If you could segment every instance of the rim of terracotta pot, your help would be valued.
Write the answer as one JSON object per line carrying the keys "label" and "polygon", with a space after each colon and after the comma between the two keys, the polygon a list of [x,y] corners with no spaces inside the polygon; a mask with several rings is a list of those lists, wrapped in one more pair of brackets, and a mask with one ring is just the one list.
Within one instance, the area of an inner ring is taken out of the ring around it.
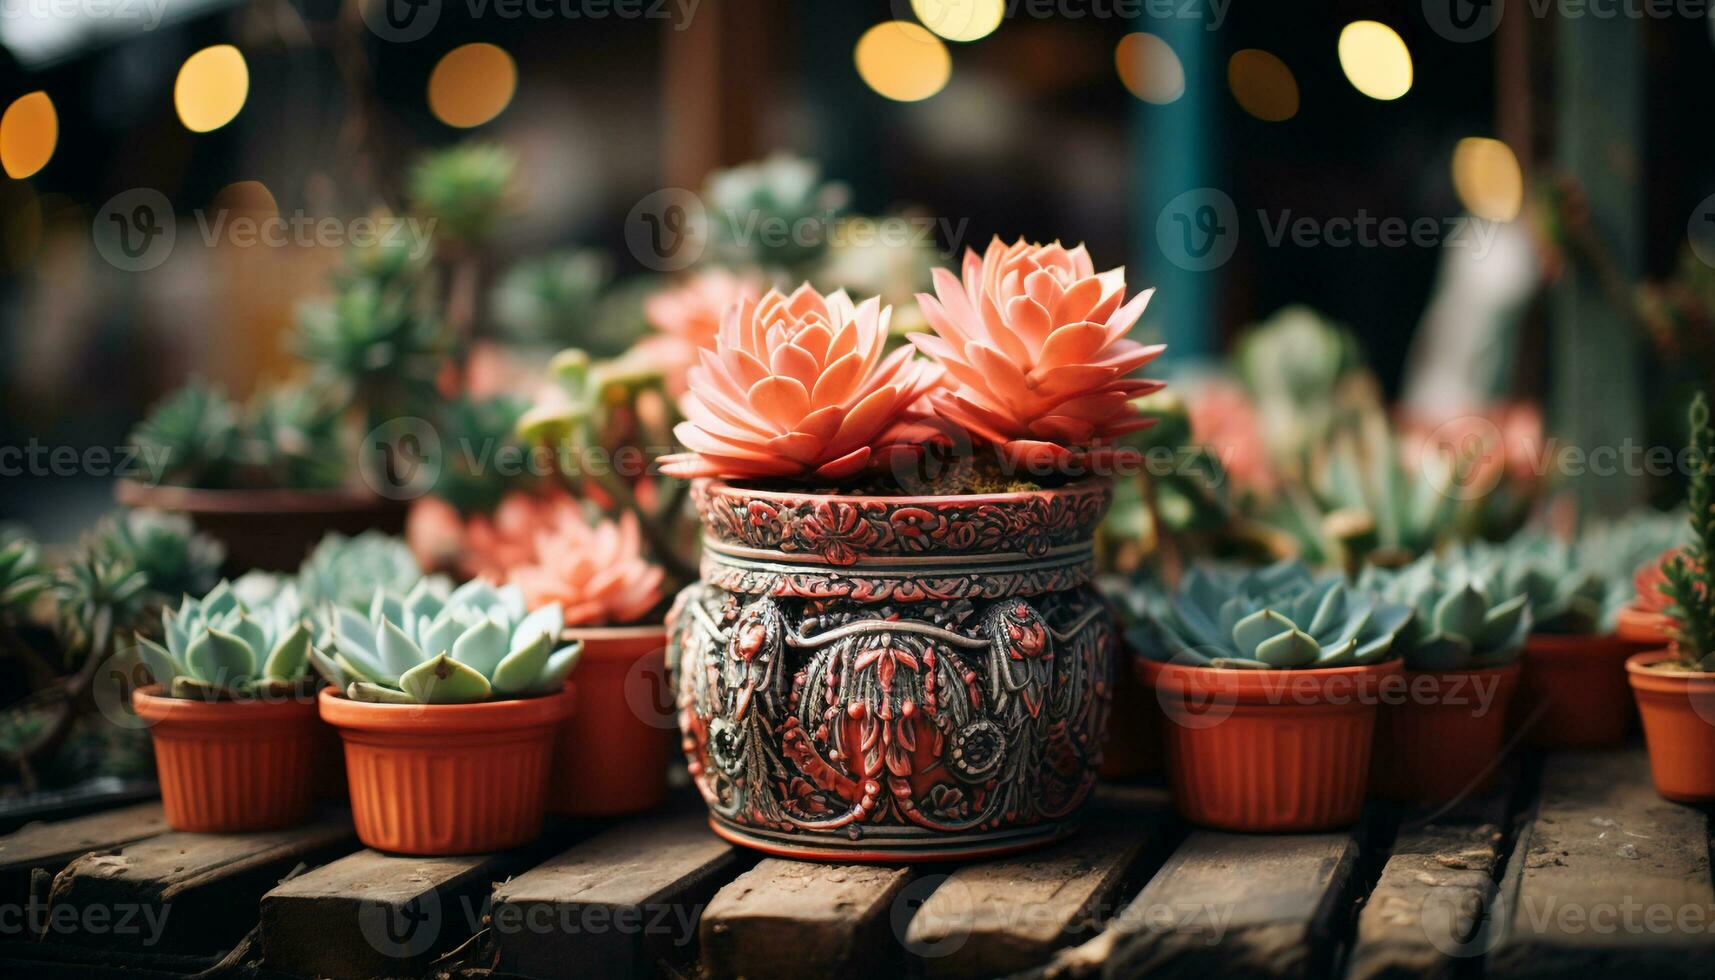
{"label": "rim of terracotta pot", "polygon": [[323,688],[319,694],[320,716],[329,723],[345,729],[419,735],[427,739],[440,735],[471,734],[557,725],[573,711],[575,684],[569,684],[559,691],[536,697],[462,704],[392,704],[355,701],[330,688]]}
{"label": "rim of terracotta pot", "polygon": [[1671,638],[1672,618],[1666,614],[1643,609],[1634,603],[1624,607],[1619,611],[1616,622],[1615,637],[1625,642],[1638,643],[1667,643]]}
{"label": "rim of terracotta pot", "polygon": [[405,503],[386,498],[365,489],[347,487],[316,490],[274,488],[242,489],[206,489],[163,484],[152,485],[130,478],[122,478],[116,482],[114,495],[117,502],[130,507],[149,507],[172,511],[238,514],[261,512],[280,514],[383,511]]}
{"label": "rim of terracotta pot", "polygon": [[153,724],[158,722],[224,725],[242,724],[247,725],[275,722],[295,722],[303,720],[306,714],[313,718],[317,710],[317,697],[311,694],[282,697],[212,701],[200,699],[177,698],[164,694],[164,685],[156,683],[133,690],[132,704],[137,716]]}
{"label": "rim of terracotta pot", "polygon": [[1673,673],[1650,670],[1652,666],[1676,657],[1671,649],[1659,649],[1635,654],[1627,658],[1625,665],[1632,688],[1654,693],[1682,694],[1692,690],[1705,694],[1715,694],[1715,672],[1691,673]]}
{"label": "rim of terracotta pot", "polygon": [[568,627],[562,631],[562,638],[581,640],[585,643],[582,658],[586,661],[629,661],[665,648],[667,644],[667,632],[664,622],[624,626]]}
{"label": "rim of terracotta pot", "polygon": [[1528,635],[1520,657],[1533,653],[1551,656],[1584,657],[1594,659],[1610,659],[1621,653],[1622,642],[1616,635],[1599,633],[1579,634],[1532,633]]}
{"label": "rim of terracotta pot", "polygon": [[1331,684],[1348,681],[1379,682],[1384,677],[1404,673],[1402,659],[1397,657],[1374,664],[1340,667],[1268,669],[1228,668],[1140,659],[1145,681],[1150,685],[1176,692],[1190,690],[1198,694],[1217,694],[1234,697],[1240,703],[1273,705],[1285,708],[1311,707],[1321,705],[1296,704],[1283,699],[1282,695],[1299,693],[1306,688],[1321,688],[1318,693],[1329,694]]}

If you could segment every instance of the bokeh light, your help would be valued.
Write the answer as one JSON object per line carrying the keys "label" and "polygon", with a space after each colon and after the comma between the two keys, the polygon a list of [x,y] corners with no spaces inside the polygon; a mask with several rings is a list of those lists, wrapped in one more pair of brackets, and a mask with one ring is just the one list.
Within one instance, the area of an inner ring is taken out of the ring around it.
{"label": "bokeh light", "polygon": [[1116,69],[1125,87],[1138,99],[1160,105],[1171,103],[1181,97],[1185,90],[1185,75],[1181,61],[1171,47],[1160,37],[1142,32],[1125,35],[1115,50]]}
{"label": "bokeh light", "polygon": [[1257,49],[1242,49],[1231,56],[1228,63],[1228,83],[1234,97],[1243,110],[1254,117],[1265,121],[1278,122],[1290,119],[1297,114],[1299,106],[1299,92],[1296,80],[1289,67],[1276,55]]}
{"label": "bokeh light", "polygon": [[451,50],[437,63],[429,78],[427,95],[431,112],[445,124],[458,128],[470,128],[484,124],[499,115],[510,103],[516,90],[517,76],[515,63],[507,52],[492,44],[479,42],[462,45]]}
{"label": "bokeh light", "polygon": [[1460,140],[1454,150],[1452,161],[1452,179],[1461,203],[1473,216],[1494,221],[1510,221],[1518,217],[1522,207],[1524,190],[1522,172],[1514,151],[1505,142],[1491,138],[1471,137]]}
{"label": "bokeh light", "polygon": [[941,37],[951,41],[970,42],[978,40],[993,32],[1005,17],[1006,0],[912,0],[912,10],[923,25]]}
{"label": "bokeh light", "polygon": [[950,54],[942,41],[924,27],[901,21],[888,21],[871,28],[858,41],[854,54],[855,63],[861,78],[873,90],[884,97],[898,101],[918,101],[936,94],[947,84],[951,74]]}
{"label": "bokeh light", "polygon": [[1410,53],[1400,35],[1387,25],[1374,21],[1358,21],[1349,24],[1342,30],[1338,43],[1338,54],[1342,69],[1350,83],[1360,92],[1374,99],[1386,101],[1400,98],[1410,90],[1413,82],[1413,68]]}
{"label": "bokeh light", "polygon": [[247,100],[249,79],[247,65],[241,52],[233,45],[216,45],[201,50],[187,58],[179,70],[174,89],[174,103],[181,122],[192,132],[209,132],[220,128],[237,116]]}
{"label": "bokeh light", "polygon": [[17,179],[27,178],[41,170],[51,159],[57,144],[58,126],[56,110],[50,97],[43,91],[37,91],[19,97],[8,106],[0,117],[0,165],[8,176]]}

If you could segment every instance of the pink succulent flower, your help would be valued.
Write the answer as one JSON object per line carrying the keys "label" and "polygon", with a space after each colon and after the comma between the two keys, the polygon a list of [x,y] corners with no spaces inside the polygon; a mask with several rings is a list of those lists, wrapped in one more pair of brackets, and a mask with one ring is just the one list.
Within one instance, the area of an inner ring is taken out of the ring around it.
{"label": "pink succulent flower", "polygon": [[718,476],[731,479],[781,478],[837,481],[857,475],[894,444],[913,404],[938,382],[940,374],[906,348],[884,356],[890,310],[873,297],[855,305],[842,290],[824,297],[806,283],[788,296],[772,289],[759,300],[741,298],[725,315],[712,349],[703,349],[689,375],[690,390],[682,402],[686,420],[675,428],[676,437],[692,452],[664,458],[662,472],[678,477]]}
{"label": "pink succulent flower", "polygon": [[911,334],[912,343],[947,369],[952,384],[930,394],[938,414],[997,446],[1010,465],[1070,471],[1091,464],[1093,454],[1109,455],[1115,438],[1150,424],[1138,415],[1132,400],[1162,388],[1161,382],[1127,376],[1160,355],[1163,345],[1143,345],[1126,337],[1154,291],[1148,289],[1124,303],[1124,268],[1096,274],[1086,248],[1016,242],[1008,246],[996,237],[981,258],[968,249],[963,264],[963,282],[944,269],[934,270],[935,295],[919,294],[922,312],[935,334]]}
{"label": "pink succulent flower", "polygon": [[669,392],[676,398],[682,398],[688,389],[688,371],[697,364],[699,351],[713,346],[725,312],[743,300],[757,300],[761,289],[755,280],[736,276],[724,270],[712,269],[697,274],[682,286],[663,290],[648,297],[644,305],[645,318],[658,333],[643,340],[637,346],[638,355],[648,363],[659,365],[664,372]]}
{"label": "pink succulent flower", "polygon": [[536,562],[513,568],[507,581],[519,588],[532,610],[556,601],[563,607],[567,625],[616,625],[636,622],[651,612],[661,601],[664,570],[645,559],[638,521],[632,513],[625,513],[617,523],[605,519],[590,523],[579,505],[569,500],[555,510],[550,524],[535,535]]}
{"label": "pink succulent flower", "polygon": [[1278,481],[1272,467],[1255,405],[1242,387],[1224,379],[1212,378],[1192,386],[1184,396],[1193,442],[1210,447],[1221,461],[1227,475],[1238,487],[1266,494],[1276,490]]}
{"label": "pink succulent flower", "polygon": [[551,523],[562,509],[578,505],[565,493],[539,495],[516,492],[508,494],[492,514],[477,514],[462,519],[455,508],[436,497],[426,497],[414,502],[407,519],[406,540],[424,570],[455,573],[460,579],[483,578],[502,584],[514,567],[536,561],[536,533]]}

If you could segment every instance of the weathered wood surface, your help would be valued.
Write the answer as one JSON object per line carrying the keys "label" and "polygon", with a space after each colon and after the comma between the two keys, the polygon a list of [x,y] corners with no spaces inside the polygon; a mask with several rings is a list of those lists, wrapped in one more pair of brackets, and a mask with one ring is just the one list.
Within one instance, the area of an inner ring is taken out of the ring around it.
{"label": "weathered wood surface", "polygon": [[1711,878],[1709,819],[1704,811],[1661,799],[1650,784],[1647,759],[1641,749],[1553,753],[1546,758],[1536,812],[1509,860],[1517,865],[1512,887],[1503,890],[1497,914],[1504,916],[1504,937],[1488,957],[1487,974],[1494,978],[1578,977],[1710,977],[1715,971],[1715,888]]}
{"label": "weathered wood surface", "polygon": [[[114,810],[57,822],[30,824],[0,839],[0,903],[23,903],[29,894],[32,870],[42,869],[51,875],[57,873],[73,860],[85,854],[165,833],[168,829],[159,802],[129,806]],[[0,923],[0,933],[8,930],[6,923]]]}
{"label": "weathered wood surface", "polygon": [[699,915],[717,888],[733,877],[749,858],[713,835],[703,814],[646,818],[599,835],[494,888],[491,937],[499,953],[501,971],[539,977],[633,977],[654,975],[659,963],[694,960]]}
{"label": "weathered wood surface", "polygon": [[902,931],[916,903],[906,892],[914,873],[911,868],[868,865],[831,865],[766,858],[719,891],[703,913],[700,931],[702,965],[710,976],[818,980],[832,976],[896,975],[903,961]]}
{"label": "weathered wood surface", "polygon": [[1351,889],[1361,849],[1356,833],[1277,836],[1192,832],[1143,889],[1095,939],[1062,952],[1041,972],[1048,976],[1123,976],[1320,978],[1329,975],[1335,943],[1354,899]]}
{"label": "weathered wood surface", "polygon": [[903,896],[926,895],[910,918],[905,934],[905,948],[926,975],[938,978],[992,977],[1025,971],[1042,964],[1058,948],[1087,939],[1112,919],[1132,890],[1150,855],[1164,852],[1173,824],[1164,810],[1130,822],[1103,823],[1066,842],[1035,854],[966,865],[944,874],[926,874],[908,885]]}
{"label": "weathered wood surface", "polygon": [[260,941],[265,961],[271,969],[303,976],[346,978],[413,975],[423,972],[435,958],[485,928],[489,895],[496,882],[531,865],[532,851],[518,851],[486,855],[426,858],[390,855],[366,849],[337,860],[278,885],[261,898]]}
{"label": "weathered wood surface", "polygon": [[348,816],[325,816],[299,829],[241,834],[202,834],[173,832],[78,857],[54,878],[46,911],[49,940],[77,945],[168,953],[221,951],[231,947],[257,924],[259,898],[300,863],[317,864],[350,851],[356,844]]}
{"label": "weathered wood surface", "polygon": [[1512,805],[1522,775],[1516,765],[1503,771],[1495,786],[1483,794],[1448,808],[1408,813],[1402,819],[1378,879],[1360,913],[1346,975],[1348,980],[1434,980],[1459,974],[1484,951],[1484,921],[1497,890],[1497,877],[1506,854]]}

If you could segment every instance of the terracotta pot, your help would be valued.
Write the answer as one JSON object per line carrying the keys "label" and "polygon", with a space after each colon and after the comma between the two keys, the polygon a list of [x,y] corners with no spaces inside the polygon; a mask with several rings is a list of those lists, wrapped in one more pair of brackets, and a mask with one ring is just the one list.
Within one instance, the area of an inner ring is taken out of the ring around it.
{"label": "terracotta pot", "polygon": [[1397,660],[1363,667],[1279,670],[1226,669],[1143,661],[1145,681],[1155,690],[1163,709],[1168,772],[1177,810],[1189,821],[1203,826],[1247,832],[1321,831],[1349,826],[1360,817],[1370,772],[1372,740],[1385,679],[1401,674],[1401,663]]}
{"label": "terracotta pot", "polygon": [[242,832],[297,826],[309,816],[313,800],[314,739],[321,726],[313,697],[240,701],[207,701],[163,696],[158,684],[134,690],[132,700],[137,715],[151,726],[165,819],[175,830],[203,832]]}
{"label": "terracotta pot", "polygon": [[550,812],[576,816],[609,816],[644,812],[660,805],[666,794],[668,761],[672,752],[676,725],[665,667],[666,631],[661,624],[618,628],[574,628],[566,636],[584,641],[584,651],[572,677],[578,689],[576,709],[560,728],[550,786]]}
{"label": "terracotta pot", "polygon": [[1163,752],[1160,708],[1144,679],[1140,659],[1129,652],[1122,640],[1120,644],[1122,663],[1115,675],[1113,706],[1109,719],[1108,736],[1104,744],[1101,777],[1110,780],[1134,780],[1160,776],[1163,771]]}
{"label": "terracotta pot", "polygon": [[1380,708],[1371,773],[1371,796],[1406,802],[1442,803],[1481,791],[1491,785],[1506,737],[1506,714],[1522,670],[1516,663],[1505,667],[1462,671],[1406,672],[1400,698],[1387,697]]}
{"label": "terracotta pot", "polygon": [[1655,786],[1662,797],[1679,802],[1700,803],[1715,801],[1715,674],[1662,672],[1648,669],[1651,665],[1674,659],[1673,652],[1663,649],[1634,655],[1625,662],[1629,681],[1640,712]]}
{"label": "terracotta pot", "polygon": [[1619,612],[1616,623],[1615,637],[1624,643],[1645,647],[1647,651],[1664,647],[1672,641],[1672,618],[1662,613],[1649,611],[1630,604]]}
{"label": "terracotta pot", "polygon": [[1641,649],[1614,636],[1531,634],[1521,655],[1522,674],[1512,718],[1514,726],[1523,730],[1527,743],[1539,749],[1593,748],[1611,746],[1624,742],[1634,726],[1635,708],[1626,686],[1625,659]]}
{"label": "terracotta pot", "polygon": [[223,543],[227,553],[226,568],[239,573],[253,569],[281,572],[296,571],[313,546],[328,532],[354,535],[373,528],[394,535],[403,533],[407,508],[404,501],[386,499],[364,489],[302,490],[213,490],[168,486],[154,486],[131,480],[119,480],[114,493],[118,502],[128,507],[145,507],[188,514],[198,530]]}
{"label": "terracotta pot", "polygon": [[1094,783],[1112,692],[1115,630],[1109,609],[1089,583],[1093,572],[1092,532],[1112,499],[1108,482],[1092,479],[1045,492],[917,497],[864,497],[752,490],[701,480],[692,489],[704,526],[703,580],[683,591],[668,622],[683,749],[717,834],[768,853],[835,861],[919,861],[1006,853],[1046,843],[1069,833]]}
{"label": "terracotta pot", "polygon": [[321,716],[338,729],[344,743],[354,822],[359,839],[370,848],[404,854],[443,855],[488,852],[527,843],[540,835],[546,802],[546,790],[558,727],[572,710],[574,692],[570,686],[556,694],[535,698],[453,705],[406,705],[357,702],[326,688],[320,694]]}

